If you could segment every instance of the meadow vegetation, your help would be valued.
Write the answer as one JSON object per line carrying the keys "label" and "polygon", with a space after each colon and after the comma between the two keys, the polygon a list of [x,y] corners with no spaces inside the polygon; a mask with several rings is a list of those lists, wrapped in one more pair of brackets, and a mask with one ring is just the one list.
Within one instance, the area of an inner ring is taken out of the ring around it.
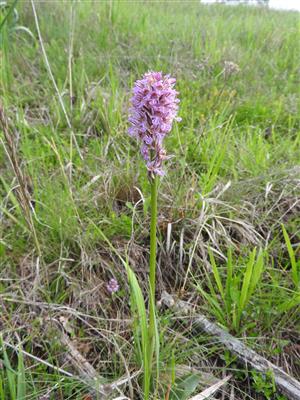
{"label": "meadow vegetation", "polygon": [[[131,266],[147,301],[148,285],[150,188],[146,170],[135,141],[127,135],[130,91],[134,81],[148,70],[162,71],[176,77],[181,100],[179,114],[183,121],[176,123],[166,142],[168,153],[174,155],[167,163],[167,172],[159,187],[158,216],[157,299],[164,290],[192,303],[194,307],[296,378],[300,379],[300,179],[299,66],[300,52],[299,13],[269,10],[263,8],[202,5],[198,2],[180,2],[116,1],[33,1],[0,3],[0,91],[1,95],[0,172],[0,400],[43,399],[77,399],[106,398],[91,389],[91,383],[79,374],[70,359],[70,343],[91,365],[104,386],[125,379],[107,398],[142,399],[141,355],[137,345],[139,332],[130,307],[128,280],[124,260]],[[161,372],[153,399],[187,399],[229,373],[233,376],[215,399],[285,399],[274,387],[272,376],[263,377],[255,371],[245,370],[227,350],[204,334],[194,334],[185,320],[179,320],[171,311],[161,307],[157,312],[160,340],[160,354],[157,363]],[[107,283],[114,277],[121,288],[113,295],[107,289]]]}

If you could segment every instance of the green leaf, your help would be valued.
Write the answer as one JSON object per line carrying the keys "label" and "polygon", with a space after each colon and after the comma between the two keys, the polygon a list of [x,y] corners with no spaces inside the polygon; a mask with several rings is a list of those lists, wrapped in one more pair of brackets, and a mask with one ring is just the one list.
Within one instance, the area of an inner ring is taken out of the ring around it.
{"label": "green leaf", "polygon": [[197,374],[190,374],[182,378],[180,378],[180,383],[177,384],[175,390],[171,392],[170,399],[171,400],[184,400],[188,399],[191,394],[195,391],[201,381],[201,375]]}
{"label": "green leaf", "polygon": [[221,323],[223,324],[227,323],[226,322],[224,318],[224,313],[221,306],[218,301],[216,297],[213,295],[211,295],[206,292],[205,292],[198,284],[197,289],[200,293],[209,303],[212,308],[212,310]]}
{"label": "green leaf", "polygon": [[300,304],[300,294],[297,293],[290,299],[286,301],[280,305],[279,305],[278,309],[280,312],[284,312],[288,311],[294,307],[299,306]]}
{"label": "green leaf", "polygon": [[14,1],[9,7],[9,9],[7,13],[3,19],[2,20],[0,24],[0,33],[2,29],[3,28],[5,23],[11,14],[13,12],[18,1],[19,0],[14,0]]}
{"label": "green leaf", "polygon": [[243,312],[247,303],[249,287],[250,287],[253,268],[255,260],[256,250],[255,248],[251,253],[250,256],[249,260],[247,264],[242,286],[238,307],[237,321],[239,325],[239,323]]}
{"label": "green leaf", "polygon": [[208,252],[209,254],[212,267],[212,269],[217,286],[220,293],[224,302],[225,302],[225,295],[220,275],[218,269],[216,265],[215,259],[212,252],[210,248],[208,248]]}
{"label": "green leaf", "polygon": [[17,399],[20,400],[21,400],[25,399],[26,395],[25,370],[23,358],[23,355],[21,349],[20,350],[18,354],[18,362],[17,381]]}
{"label": "green leaf", "polygon": [[[159,379],[160,371],[159,367],[160,365],[159,359],[160,351],[160,340],[158,327],[156,314],[155,309],[156,311],[155,304],[155,300],[153,297],[151,290],[149,292],[150,300],[152,304],[152,310],[154,310],[154,344],[156,360],[156,380],[157,384],[159,383]],[[153,356],[149,353],[148,357],[152,357]]]}
{"label": "green leaf", "polygon": [[5,369],[6,367],[6,372],[8,384],[9,392],[10,392],[11,400],[17,400],[16,380],[16,376],[15,372],[12,367],[6,351],[2,336],[0,336],[0,344],[3,355],[4,363]]}
{"label": "green leaf", "polygon": [[231,247],[228,248],[227,257],[227,273],[225,289],[225,298],[226,308],[228,315],[230,315],[232,307],[232,301],[231,297],[230,292],[232,285],[233,268],[232,255],[232,251]]}
{"label": "green leaf", "polygon": [[264,263],[264,259],[262,251],[260,251],[256,262],[255,262],[252,273],[251,279],[247,296],[246,303],[248,303],[250,299],[250,298],[254,291],[261,277],[263,271]]}
{"label": "green leaf", "polygon": [[284,237],[288,252],[290,260],[292,271],[292,280],[297,288],[300,282],[298,268],[299,270],[298,264],[296,261],[295,253],[292,246],[289,236],[283,224],[281,224]]}

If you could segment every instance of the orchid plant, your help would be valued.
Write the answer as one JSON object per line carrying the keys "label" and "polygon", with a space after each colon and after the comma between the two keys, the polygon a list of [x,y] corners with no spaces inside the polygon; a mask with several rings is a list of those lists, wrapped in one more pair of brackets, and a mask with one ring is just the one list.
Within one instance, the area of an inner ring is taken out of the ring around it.
{"label": "orchid plant", "polygon": [[[157,201],[159,178],[165,174],[163,167],[163,161],[169,159],[163,146],[164,138],[170,133],[172,126],[174,120],[179,121],[182,119],[177,116],[179,100],[178,93],[174,88],[176,80],[169,75],[164,75],[160,72],[148,72],[143,75],[142,79],[136,81],[134,86],[129,118],[130,126],[128,132],[130,136],[137,138],[141,145],[141,153],[146,165],[151,188],[151,210],[150,243],[149,280],[150,287],[149,296],[149,315],[147,355],[148,366],[144,365],[144,375],[146,370],[151,372],[155,345],[155,303],[156,269],[157,233]],[[144,398],[149,399],[149,381],[144,381]]]}

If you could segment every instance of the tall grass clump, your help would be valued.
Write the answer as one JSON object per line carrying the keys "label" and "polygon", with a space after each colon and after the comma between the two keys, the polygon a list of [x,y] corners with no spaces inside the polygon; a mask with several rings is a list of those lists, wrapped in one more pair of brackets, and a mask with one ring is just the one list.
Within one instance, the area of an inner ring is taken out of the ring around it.
{"label": "tall grass clump", "polygon": [[225,277],[223,280],[219,266],[217,266],[215,258],[211,250],[209,250],[209,254],[212,268],[212,274],[206,273],[206,279],[204,283],[207,287],[205,290],[199,282],[196,287],[200,293],[207,301],[213,314],[223,326],[231,327],[235,332],[239,333],[242,328],[242,323],[245,322],[244,316],[248,305],[254,292],[259,284],[264,268],[264,255],[262,251],[257,252],[256,248],[250,253],[248,260],[243,259],[242,265],[234,265],[241,263],[241,260],[234,260],[232,256],[232,251],[230,247],[227,254],[227,261],[225,267]]}

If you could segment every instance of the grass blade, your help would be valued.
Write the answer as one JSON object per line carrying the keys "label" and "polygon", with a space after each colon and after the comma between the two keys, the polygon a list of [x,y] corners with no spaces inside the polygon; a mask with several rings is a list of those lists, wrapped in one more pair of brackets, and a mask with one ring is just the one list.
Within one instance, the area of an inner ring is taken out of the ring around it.
{"label": "grass blade", "polygon": [[0,336],[0,344],[2,351],[3,355],[4,365],[6,368],[6,372],[8,384],[9,391],[11,398],[11,400],[17,400],[16,394],[17,395],[16,385],[15,376],[15,372],[12,367],[9,359],[4,345],[2,336]]}
{"label": "grass blade", "polygon": [[225,289],[225,302],[226,306],[227,314],[230,315],[232,307],[232,303],[231,298],[230,291],[232,283],[233,273],[232,251],[231,247],[230,246],[228,249],[227,256],[227,273]]}
{"label": "grass blade", "polygon": [[250,299],[250,298],[254,291],[261,277],[262,271],[263,273],[264,263],[264,257],[262,251],[260,251],[256,261],[253,267],[253,269],[250,283],[246,300],[246,303],[248,303]]}
{"label": "grass blade", "polygon": [[298,264],[296,260],[295,253],[292,246],[289,236],[283,224],[282,225],[282,229],[285,241],[289,256],[292,270],[292,279],[296,287],[298,287],[299,283],[299,277]]}
{"label": "grass blade", "polygon": [[237,318],[237,324],[239,325],[240,319],[241,321],[241,316],[244,310],[247,303],[249,287],[251,283],[251,280],[254,263],[255,261],[256,249],[255,249],[251,252],[249,260],[247,264],[242,286],[241,293],[238,305]]}
{"label": "grass blade", "polygon": [[210,248],[208,248],[208,251],[212,267],[212,269],[217,286],[224,302],[225,304],[225,295],[220,275],[218,269],[216,265],[215,259],[212,252]]}
{"label": "grass blade", "polygon": [[26,390],[25,369],[22,351],[19,351],[18,356],[18,361],[17,380],[17,399],[20,400],[25,399],[26,395]]}

